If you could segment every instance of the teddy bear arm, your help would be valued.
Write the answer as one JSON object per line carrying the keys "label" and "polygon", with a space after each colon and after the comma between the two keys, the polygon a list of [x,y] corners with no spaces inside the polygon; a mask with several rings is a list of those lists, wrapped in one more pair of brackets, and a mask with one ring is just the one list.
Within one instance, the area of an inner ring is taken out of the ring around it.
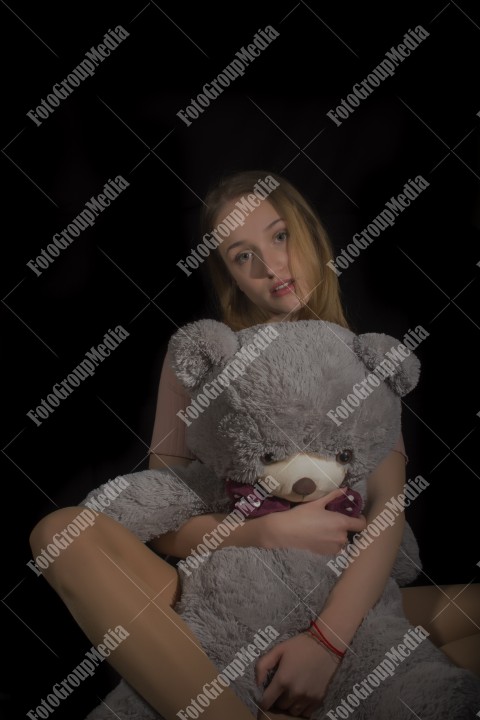
{"label": "teddy bear arm", "polygon": [[136,535],[142,542],[146,542],[159,535],[178,530],[185,521],[194,516],[215,512],[228,512],[229,501],[222,486],[211,472],[199,462],[195,461],[186,467],[175,468],[175,474],[167,471],[151,469],[121,476],[117,480],[116,487],[124,486],[116,497],[107,504],[104,499],[101,506],[98,501],[99,496],[109,497],[106,492],[110,486],[107,482],[89,493],[80,504],[98,512],[100,511],[117,521]]}

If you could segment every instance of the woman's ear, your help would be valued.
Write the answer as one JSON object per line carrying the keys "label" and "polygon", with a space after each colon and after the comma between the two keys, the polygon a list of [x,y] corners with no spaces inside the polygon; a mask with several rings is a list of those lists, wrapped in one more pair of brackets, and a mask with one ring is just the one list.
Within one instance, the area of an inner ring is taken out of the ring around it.
{"label": "woman's ear", "polygon": [[211,370],[215,367],[223,367],[235,354],[240,347],[235,332],[223,323],[213,320],[201,320],[186,325],[178,330],[171,338],[168,345],[168,352],[171,356],[173,368],[177,376],[187,390],[194,390],[199,387]]}

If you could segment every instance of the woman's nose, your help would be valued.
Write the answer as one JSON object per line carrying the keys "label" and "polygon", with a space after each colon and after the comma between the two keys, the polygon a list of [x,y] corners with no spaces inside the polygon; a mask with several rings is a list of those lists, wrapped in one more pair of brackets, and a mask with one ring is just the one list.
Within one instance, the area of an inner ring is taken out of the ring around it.
{"label": "woman's nose", "polygon": [[266,276],[272,279],[279,276],[284,271],[288,264],[287,252],[281,252],[277,250],[276,252],[272,252],[264,253],[258,257],[259,264],[261,267],[261,272],[263,276]]}

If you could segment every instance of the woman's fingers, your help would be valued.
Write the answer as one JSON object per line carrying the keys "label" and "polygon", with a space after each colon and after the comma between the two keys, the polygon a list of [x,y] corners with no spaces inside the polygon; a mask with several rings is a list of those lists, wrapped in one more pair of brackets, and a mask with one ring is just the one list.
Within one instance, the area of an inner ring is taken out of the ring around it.
{"label": "woman's fingers", "polygon": [[346,516],[348,521],[346,528],[348,532],[360,532],[366,528],[367,524],[366,519],[364,515],[361,515],[357,518]]}
{"label": "woman's fingers", "polygon": [[257,686],[261,686],[267,679],[268,672],[276,666],[281,656],[280,644],[259,658],[256,663],[255,668],[255,674]]}
{"label": "woman's fingers", "polygon": [[[262,678],[265,680],[268,672],[276,667],[280,661],[283,653],[283,649],[284,642],[280,644],[267,653],[258,660],[256,666],[256,672],[259,679]],[[279,680],[278,674],[274,674],[270,683],[264,692],[260,704],[263,709],[268,710],[277,702],[279,697],[284,693],[285,688]]]}
{"label": "woman's fingers", "polygon": [[345,489],[337,488],[326,495],[318,500],[312,502],[317,502],[324,507],[329,503],[345,494]]}

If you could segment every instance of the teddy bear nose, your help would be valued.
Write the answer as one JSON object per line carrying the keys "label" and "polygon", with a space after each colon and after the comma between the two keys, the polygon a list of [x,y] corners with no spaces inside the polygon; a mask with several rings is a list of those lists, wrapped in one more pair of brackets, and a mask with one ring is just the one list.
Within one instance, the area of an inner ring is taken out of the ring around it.
{"label": "teddy bear nose", "polygon": [[311,494],[316,488],[315,482],[309,478],[305,477],[300,479],[295,482],[292,488],[293,491],[298,494],[304,496]]}

